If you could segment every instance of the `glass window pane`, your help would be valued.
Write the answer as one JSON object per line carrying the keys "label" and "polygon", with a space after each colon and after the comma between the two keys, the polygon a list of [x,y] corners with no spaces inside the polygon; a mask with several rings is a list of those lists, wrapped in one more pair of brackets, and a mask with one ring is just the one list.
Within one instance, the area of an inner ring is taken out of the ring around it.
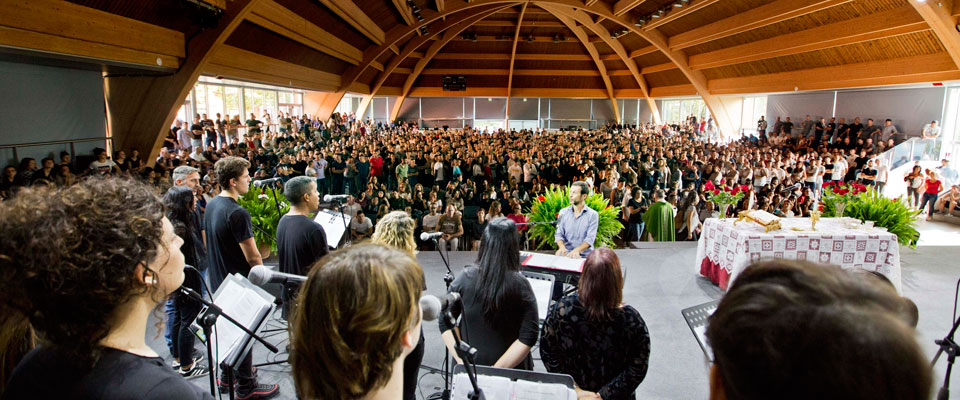
{"label": "glass window pane", "polygon": [[219,85],[207,85],[208,101],[208,116],[212,119],[216,118],[216,114],[224,115],[224,108],[223,87]]}
{"label": "glass window pane", "polygon": [[225,104],[225,112],[231,115],[231,116],[235,116],[243,114],[242,110],[240,108],[240,88],[236,87],[224,87],[225,92],[225,96],[224,100]]}
{"label": "glass window pane", "polygon": [[195,114],[201,114],[207,113],[207,102],[206,89],[207,85],[203,84],[197,84],[195,87],[195,97],[196,101],[195,108]]}

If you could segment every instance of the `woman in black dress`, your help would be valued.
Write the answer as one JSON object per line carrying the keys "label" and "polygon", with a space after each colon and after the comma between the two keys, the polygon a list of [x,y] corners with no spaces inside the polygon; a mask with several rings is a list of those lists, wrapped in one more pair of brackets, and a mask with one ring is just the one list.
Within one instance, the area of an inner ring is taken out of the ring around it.
{"label": "woman in black dress", "polygon": [[[449,291],[460,293],[463,303],[463,309],[459,330],[462,339],[478,350],[476,361],[478,365],[533,370],[530,350],[536,343],[538,332],[538,312],[536,299],[530,284],[520,273],[518,235],[515,223],[509,219],[501,217],[489,222],[483,234],[476,263],[465,267],[456,277]],[[451,326],[441,319],[440,328],[445,343],[458,362],[463,362],[454,350],[454,339]]]}
{"label": "woman in black dress", "polygon": [[623,277],[619,260],[612,250],[605,248],[598,248],[589,255],[585,263],[577,292],[561,299],[544,323],[541,339],[540,352],[544,365],[549,372],[569,374],[575,379],[579,399],[592,398],[607,400],[636,398],[635,390],[645,377],[648,367],[650,351],[650,337],[645,323],[635,308],[622,304]]}

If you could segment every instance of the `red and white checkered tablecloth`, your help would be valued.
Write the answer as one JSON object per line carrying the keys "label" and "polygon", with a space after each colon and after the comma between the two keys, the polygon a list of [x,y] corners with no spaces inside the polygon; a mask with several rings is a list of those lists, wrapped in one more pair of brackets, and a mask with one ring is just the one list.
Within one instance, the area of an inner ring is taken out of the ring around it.
{"label": "red and white checkered tablecloth", "polygon": [[[901,291],[901,277],[899,247],[896,235],[879,228],[854,227],[849,218],[823,218],[818,222],[816,231],[810,230],[810,220],[806,218],[781,219],[782,230],[765,232],[763,227],[754,222],[742,221],[734,226],[735,218],[719,219],[711,218],[706,220],[698,244],[696,267],[699,273],[710,278],[724,290],[748,264],[763,259],[786,259],[805,260],[849,268],[858,268],[883,274]],[[791,228],[804,229],[798,231]]]}

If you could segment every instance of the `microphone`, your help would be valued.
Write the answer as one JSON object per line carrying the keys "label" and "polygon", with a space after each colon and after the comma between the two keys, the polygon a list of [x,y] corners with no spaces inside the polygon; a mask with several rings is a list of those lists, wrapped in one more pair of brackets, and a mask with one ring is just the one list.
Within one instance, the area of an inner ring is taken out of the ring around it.
{"label": "microphone", "polygon": [[308,279],[304,276],[274,271],[263,265],[258,265],[251,268],[251,269],[248,275],[248,280],[255,285],[259,286],[263,286],[270,283],[276,283],[285,284],[289,282],[294,282],[301,283]]}
{"label": "microphone", "polygon": [[258,187],[270,185],[274,184],[276,182],[281,180],[281,178],[268,178],[270,179],[265,179],[259,180],[252,182],[252,185]]}
{"label": "microphone", "polygon": [[460,314],[462,306],[460,304],[460,294],[456,292],[450,292],[439,298],[433,295],[425,295],[420,298],[419,302],[423,315],[423,321],[432,321],[437,319],[445,312],[449,311],[455,318]]}
{"label": "microphone", "polygon": [[328,194],[323,197],[323,202],[340,201],[344,200],[349,196],[344,194],[338,195],[330,195]]}
{"label": "microphone", "polygon": [[422,232],[420,236],[421,241],[426,241],[439,238],[444,234],[441,232],[436,232],[430,233],[426,232]]}

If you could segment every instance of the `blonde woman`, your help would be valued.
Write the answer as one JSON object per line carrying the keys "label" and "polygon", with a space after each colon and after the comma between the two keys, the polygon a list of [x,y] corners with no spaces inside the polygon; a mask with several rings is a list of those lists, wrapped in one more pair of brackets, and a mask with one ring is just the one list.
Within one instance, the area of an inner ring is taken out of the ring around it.
{"label": "blonde woman", "polygon": [[[376,225],[375,230],[371,238],[372,242],[402,251],[408,254],[415,260],[417,252],[417,247],[414,237],[414,231],[416,227],[416,221],[405,211],[393,211],[380,218]],[[424,339],[421,331],[419,341],[417,345],[404,361],[403,374],[403,388],[404,400],[411,400],[415,399],[417,377],[424,353]],[[427,289],[424,275],[423,280],[423,290]]]}

